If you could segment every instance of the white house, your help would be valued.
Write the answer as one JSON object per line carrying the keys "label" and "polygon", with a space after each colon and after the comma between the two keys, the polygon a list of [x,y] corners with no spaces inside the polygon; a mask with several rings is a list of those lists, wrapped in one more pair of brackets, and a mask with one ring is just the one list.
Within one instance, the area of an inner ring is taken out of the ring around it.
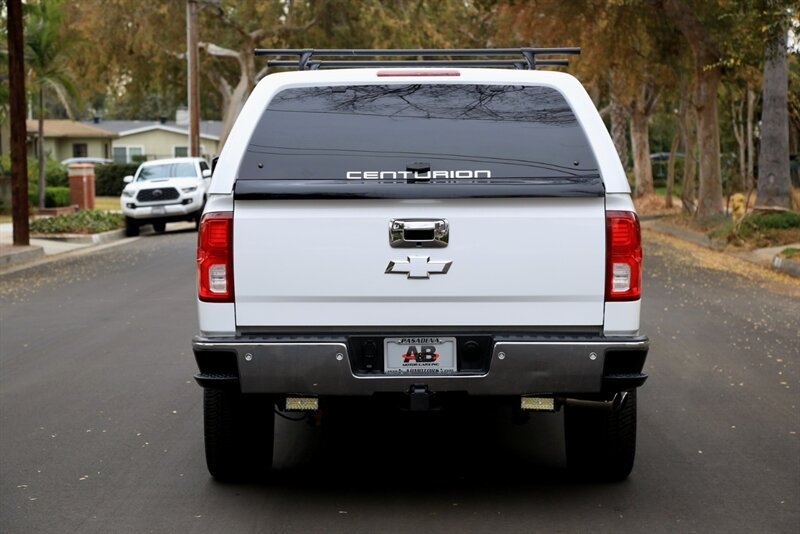
{"label": "white house", "polygon": [[[182,124],[175,121],[160,120],[156,121],[132,120],[96,120],[87,122],[106,130],[114,132],[119,136],[112,143],[112,158],[117,162],[129,162],[185,156],[189,156],[189,139],[188,124]],[[219,154],[219,144],[222,121],[200,121],[200,155],[209,161]]]}

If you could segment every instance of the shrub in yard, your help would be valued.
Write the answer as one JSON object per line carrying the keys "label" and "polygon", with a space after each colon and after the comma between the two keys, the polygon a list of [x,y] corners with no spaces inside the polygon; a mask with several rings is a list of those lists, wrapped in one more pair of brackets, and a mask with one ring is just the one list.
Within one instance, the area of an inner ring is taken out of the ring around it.
{"label": "shrub in yard", "polygon": [[51,234],[68,233],[91,234],[122,228],[124,224],[124,218],[121,214],[95,210],[85,210],[80,212],[33,220],[30,224],[31,233]]}
{"label": "shrub in yard", "polygon": [[[70,191],[68,187],[52,187],[48,186],[45,190],[45,208],[51,208],[69,206],[70,204]],[[38,188],[33,187],[29,191],[29,202],[31,206],[38,206]]]}
{"label": "shrub in yard", "polygon": [[[45,162],[45,181],[47,186],[68,187],[68,174],[66,168],[57,161],[48,158]],[[29,190],[38,185],[38,160],[34,158],[28,158],[27,167],[28,172]],[[0,174],[7,175],[11,174],[10,155],[6,154],[0,157]]]}
{"label": "shrub in yard", "polygon": [[800,213],[790,211],[784,212],[756,213],[746,216],[737,223],[731,222],[718,226],[708,234],[712,237],[718,237],[726,239],[730,243],[755,247],[764,247],[795,242],[800,240]]}
{"label": "shrub in yard", "polygon": [[765,213],[757,213],[748,218],[748,221],[752,223],[755,227],[762,229],[779,229],[800,228],[800,213],[788,211],[787,212]]}
{"label": "shrub in yard", "polygon": [[[68,187],[68,173],[65,167],[57,161],[48,158],[45,163],[45,180],[47,186],[64,187]],[[38,162],[36,162],[34,169],[38,181]]]}
{"label": "shrub in yard", "polygon": [[95,167],[95,188],[97,196],[120,196],[125,184],[123,180],[125,176],[135,174],[139,164],[127,164],[113,163],[105,165],[99,165]]}

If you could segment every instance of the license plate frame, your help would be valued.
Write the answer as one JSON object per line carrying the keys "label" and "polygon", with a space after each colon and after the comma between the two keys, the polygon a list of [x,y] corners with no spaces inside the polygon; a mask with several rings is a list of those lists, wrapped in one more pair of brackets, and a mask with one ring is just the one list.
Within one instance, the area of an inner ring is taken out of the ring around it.
{"label": "license plate frame", "polygon": [[166,211],[165,207],[161,206],[153,206],[151,209],[151,214],[154,215],[163,215],[167,212]]}
{"label": "license plate frame", "polygon": [[455,337],[430,336],[384,337],[384,373],[392,375],[449,375],[457,372],[457,343]]}

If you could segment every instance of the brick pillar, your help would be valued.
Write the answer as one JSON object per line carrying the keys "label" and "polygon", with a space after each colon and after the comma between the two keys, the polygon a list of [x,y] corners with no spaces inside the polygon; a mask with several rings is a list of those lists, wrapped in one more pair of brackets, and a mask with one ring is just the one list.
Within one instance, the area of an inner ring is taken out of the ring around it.
{"label": "brick pillar", "polygon": [[94,209],[95,205],[95,176],[93,164],[81,163],[83,164],[72,164],[68,166],[69,182],[71,204],[78,205],[79,209]]}

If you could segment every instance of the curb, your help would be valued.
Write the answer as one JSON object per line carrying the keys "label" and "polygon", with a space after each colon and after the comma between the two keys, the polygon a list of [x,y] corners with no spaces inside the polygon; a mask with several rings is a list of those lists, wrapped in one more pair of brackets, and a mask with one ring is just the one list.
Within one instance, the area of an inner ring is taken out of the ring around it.
{"label": "curb", "polygon": [[37,239],[44,239],[73,244],[78,244],[95,245],[109,243],[125,238],[125,229],[119,229],[95,234],[31,234],[31,237]]}
{"label": "curb", "polygon": [[772,261],[772,268],[787,274],[800,278],[800,261],[784,257],[780,255],[776,255]]}
{"label": "curb", "polygon": [[5,267],[11,265],[21,264],[36,260],[45,256],[43,247],[38,246],[29,246],[25,247],[8,247],[10,250],[3,250],[3,252],[0,256],[0,266]]}

